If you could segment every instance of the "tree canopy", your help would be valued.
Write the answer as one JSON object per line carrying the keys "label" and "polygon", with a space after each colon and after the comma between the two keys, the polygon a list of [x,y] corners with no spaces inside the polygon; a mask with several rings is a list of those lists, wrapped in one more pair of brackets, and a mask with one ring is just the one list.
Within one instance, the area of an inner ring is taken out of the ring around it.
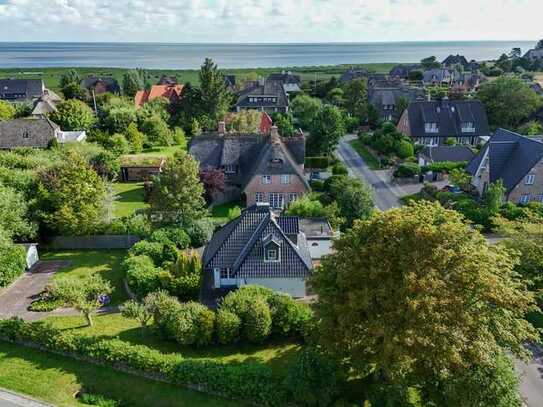
{"label": "tree canopy", "polygon": [[16,114],[16,110],[13,105],[6,101],[2,100],[0,100],[0,121],[12,119]]}
{"label": "tree canopy", "polygon": [[344,119],[341,111],[336,106],[328,105],[323,107],[316,115],[311,124],[310,131],[310,135],[307,141],[307,147],[310,155],[316,156],[323,155],[330,155],[336,147],[340,139],[345,133]]}
{"label": "tree canopy", "polygon": [[86,103],[76,99],[69,99],[59,103],[57,106],[57,110],[50,115],[51,119],[60,126],[62,130],[68,131],[85,130],[89,131],[96,121],[93,111]]}
{"label": "tree canopy", "polygon": [[222,73],[211,59],[206,58],[199,72],[200,85],[201,107],[211,122],[207,125],[213,126],[219,121],[223,119],[230,107],[231,101],[231,95],[228,90]]}
{"label": "tree canopy", "polygon": [[305,130],[309,129],[315,118],[320,110],[322,106],[322,102],[318,99],[307,95],[300,95],[293,100],[290,105],[290,109],[293,115],[298,121],[299,126]]}

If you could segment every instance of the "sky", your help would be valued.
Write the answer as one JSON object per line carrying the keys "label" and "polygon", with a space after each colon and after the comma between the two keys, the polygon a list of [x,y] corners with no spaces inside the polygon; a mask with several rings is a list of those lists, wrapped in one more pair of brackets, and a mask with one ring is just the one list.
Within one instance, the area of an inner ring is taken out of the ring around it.
{"label": "sky", "polygon": [[0,0],[0,41],[105,41],[118,42],[137,41],[183,43],[206,42],[285,43],[312,42],[442,41],[455,40],[535,40],[543,37],[541,18],[543,14],[543,0]]}

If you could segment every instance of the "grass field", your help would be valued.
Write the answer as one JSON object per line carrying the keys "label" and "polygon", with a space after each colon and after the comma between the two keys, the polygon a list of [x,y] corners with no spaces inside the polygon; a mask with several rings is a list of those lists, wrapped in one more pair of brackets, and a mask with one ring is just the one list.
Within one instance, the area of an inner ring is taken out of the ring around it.
{"label": "grass field", "polygon": [[0,342],[0,387],[31,396],[58,406],[85,406],[74,399],[74,394],[83,389],[90,392],[100,394],[108,398],[123,401],[126,405],[138,407],[154,406],[159,407],[197,407],[212,406],[220,407],[241,406],[246,405],[239,401],[233,402],[174,386],[137,377],[80,361],[11,344]]}
{"label": "grass field", "polygon": [[111,295],[111,304],[117,304],[126,300],[127,296],[124,288],[123,279],[124,276],[121,270],[120,265],[126,254],[126,250],[71,250],[69,251],[56,251],[46,252],[40,255],[42,260],[63,260],[72,262],[70,266],[60,270],[53,276],[53,280],[65,278],[84,278],[92,274],[98,274],[111,283],[114,290]]}
{"label": "grass field", "polygon": [[372,170],[380,170],[380,165],[379,160],[358,140],[354,140],[350,142],[352,146],[366,163]]}
{"label": "grass field", "polygon": [[128,216],[138,209],[146,209],[149,205],[144,200],[144,185],[141,181],[140,183],[114,183],[113,186],[117,198],[113,205],[113,213],[115,217],[121,217]]}

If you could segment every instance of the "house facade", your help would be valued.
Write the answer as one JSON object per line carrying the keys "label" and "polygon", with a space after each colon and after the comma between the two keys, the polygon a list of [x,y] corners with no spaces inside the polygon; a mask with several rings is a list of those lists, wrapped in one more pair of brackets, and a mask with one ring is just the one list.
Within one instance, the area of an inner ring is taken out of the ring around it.
{"label": "house facade", "polygon": [[452,101],[445,98],[441,101],[418,101],[411,103],[403,113],[397,125],[398,130],[411,137],[415,143],[433,147],[443,145],[448,138],[454,138],[457,144],[474,146],[480,143],[481,138],[488,137],[490,133],[486,112],[482,103],[476,100]]}
{"label": "house facade", "polygon": [[277,80],[271,80],[267,79],[249,83],[239,94],[235,106],[235,111],[248,110],[256,110],[271,113],[279,112],[280,113],[287,113],[289,110],[289,99],[282,82]]}
{"label": "house facade", "polygon": [[512,203],[525,204],[532,202],[543,202],[543,143],[539,140],[523,136],[513,132],[502,129],[498,129],[495,134],[476,156],[471,160],[466,169],[472,176],[472,185],[482,196],[490,184],[502,179],[506,191],[505,198]]}
{"label": "house facade", "polygon": [[452,55],[452,54],[445,58],[442,62],[442,67],[448,69],[455,69],[460,66],[464,69],[468,69],[469,63],[465,56],[457,54],[458,55]]}
{"label": "house facade", "polygon": [[44,83],[41,79],[0,79],[0,100],[4,100],[13,103],[32,103],[43,96],[46,90]]}
{"label": "house facade", "polygon": [[423,82],[424,86],[446,86],[448,87],[452,85],[459,74],[455,69],[449,69],[441,68],[439,69],[431,69],[423,72]]}
{"label": "house facade", "polygon": [[297,298],[306,296],[306,280],[310,277],[313,266],[305,235],[300,229],[299,218],[278,216],[267,203],[259,203],[245,209],[240,216],[227,224],[216,232],[204,250],[202,262],[205,276],[204,280],[208,285],[207,289],[214,290],[232,289],[249,284],[261,285]]}
{"label": "house facade", "polygon": [[424,99],[425,94],[424,89],[403,85],[382,87],[378,85],[376,86],[369,86],[367,91],[368,97],[368,101],[379,113],[380,119],[384,121],[392,121],[396,124],[406,106],[401,107],[402,100],[408,104],[419,99]]}
{"label": "house facade", "polygon": [[297,199],[304,194],[310,191],[310,187],[304,175],[305,145],[305,139],[303,135],[285,138],[281,137],[278,133],[277,127],[272,126],[269,134],[249,134],[227,133],[225,124],[221,121],[217,132],[205,133],[192,139],[189,151],[192,156],[200,162],[200,169],[212,168],[223,170],[226,180],[226,188],[222,195],[217,198],[217,202],[223,202],[242,199],[249,206],[259,203],[269,203],[273,208],[281,209]]}

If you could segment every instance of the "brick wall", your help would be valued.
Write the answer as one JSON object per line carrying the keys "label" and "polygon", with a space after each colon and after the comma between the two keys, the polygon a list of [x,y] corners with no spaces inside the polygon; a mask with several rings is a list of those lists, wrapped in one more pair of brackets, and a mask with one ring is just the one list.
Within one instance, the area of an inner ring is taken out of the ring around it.
{"label": "brick wall", "polygon": [[526,194],[530,194],[530,201],[534,201],[541,202],[541,196],[543,196],[543,160],[540,160],[532,169],[527,175],[534,175],[534,181],[532,185],[525,185],[526,177],[523,178],[513,189],[510,193],[508,197],[508,201],[515,203],[519,203],[522,195]]}
{"label": "brick wall", "polygon": [[284,198],[285,206],[289,203],[288,193],[298,193],[298,198],[309,191],[308,189],[298,175],[290,174],[290,184],[281,184],[281,179],[280,175],[272,175],[272,180],[271,184],[262,184],[260,175],[254,176],[245,188],[245,192],[247,199],[247,207],[256,204],[256,193],[259,192],[264,194],[264,200],[267,202],[269,198],[269,193],[278,193],[283,194]]}

